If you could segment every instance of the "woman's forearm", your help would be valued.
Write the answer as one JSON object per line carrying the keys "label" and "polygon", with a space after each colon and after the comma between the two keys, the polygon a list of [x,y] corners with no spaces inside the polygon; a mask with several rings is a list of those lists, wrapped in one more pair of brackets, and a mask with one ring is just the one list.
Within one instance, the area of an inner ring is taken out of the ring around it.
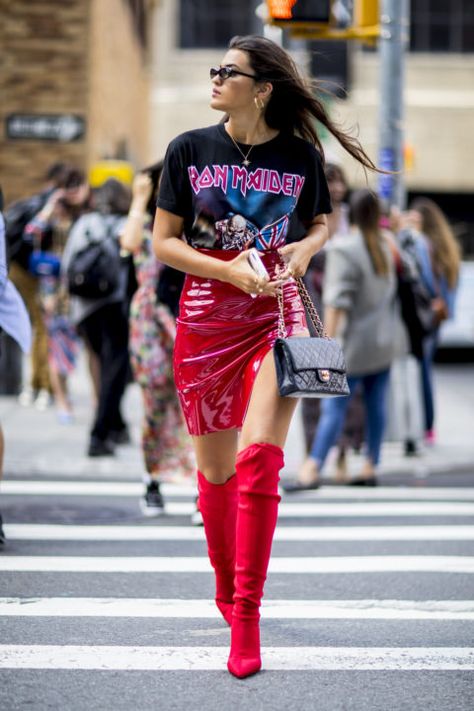
{"label": "woman's forearm", "polygon": [[333,338],[338,337],[342,332],[346,319],[346,311],[330,306],[326,306],[324,312],[324,325],[327,336]]}
{"label": "woman's forearm", "polygon": [[317,220],[310,227],[306,235],[302,241],[308,249],[311,256],[313,256],[320,251],[329,238],[329,234],[327,220],[324,215],[322,220],[320,215]]}
{"label": "woman's forearm", "polygon": [[129,252],[133,253],[140,247],[143,237],[144,224],[146,217],[145,211],[140,211],[137,209],[132,207],[129,213],[120,238],[120,244],[121,248]]}

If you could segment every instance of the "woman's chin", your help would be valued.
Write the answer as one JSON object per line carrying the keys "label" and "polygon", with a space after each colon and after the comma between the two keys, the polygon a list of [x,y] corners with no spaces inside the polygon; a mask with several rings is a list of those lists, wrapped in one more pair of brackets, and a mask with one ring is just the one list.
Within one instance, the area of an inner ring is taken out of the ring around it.
{"label": "woman's chin", "polygon": [[225,111],[226,109],[223,102],[218,98],[220,97],[211,97],[210,104],[209,104],[211,108],[216,110]]}

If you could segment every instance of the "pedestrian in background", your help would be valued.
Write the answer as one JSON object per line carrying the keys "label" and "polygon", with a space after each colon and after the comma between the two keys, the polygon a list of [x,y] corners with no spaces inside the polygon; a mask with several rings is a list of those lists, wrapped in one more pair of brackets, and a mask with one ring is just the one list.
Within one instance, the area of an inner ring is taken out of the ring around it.
{"label": "pedestrian in background", "polygon": [[428,293],[431,297],[434,325],[433,331],[425,339],[423,345],[423,356],[421,360],[421,381],[423,397],[424,429],[425,443],[431,445],[435,443],[436,437],[434,425],[435,417],[433,382],[433,363],[441,323],[454,315],[455,294],[458,282],[460,265],[460,249],[449,223],[440,208],[429,198],[418,198],[412,202],[405,219],[405,228],[398,237],[402,244],[411,239],[421,279]]}
{"label": "pedestrian in background", "polygon": [[[30,320],[24,303],[18,291],[8,277],[5,235],[5,225],[2,213],[3,207],[3,194],[0,186],[0,333],[3,331],[16,341],[24,353],[30,352],[32,334]],[[0,422],[0,483],[3,475],[4,447],[4,436]],[[0,511],[0,546],[5,542],[2,517]]]}
{"label": "pedestrian in background", "polygon": [[[129,440],[129,432],[121,413],[121,402],[126,386],[129,365],[128,340],[127,267],[117,277],[116,285],[110,294],[88,298],[71,295],[71,316],[80,334],[99,361],[99,393],[87,451],[89,457],[114,456],[115,444],[126,444]],[[77,256],[91,244],[109,240],[118,254],[120,237],[126,220],[131,198],[129,189],[117,180],[109,178],[94,194],[94,211],[80,218],[71,231],[62,260],[62,273],[66,275]]]}
{"label": "pedestrian in background", "polygon": [[158,185],[163,163],[159,162],[149,167],[135,177],[132,190],[132,203],[120,237],[122,249],[133,255],[138,282],[138,288],[133,297],[130,310],[130,340],[129,347],[134,378],[142,389],[143,409],[142,446],[146,471],[144,496],[140,503],[144,514],[148,516],[159,516],[165,510],[160,485],[161,481],[180,481],[193,475],[195,464],[192,452],[192,444],[186,430],[174,383],[172,359],[176,332],[175,321],[169,309],[157,300],[157,288],[163,266],[154,255],[152,247],[152,231]]}
{"label": "pedestrian in background", "polygon": [[[353,395],[346,416],[344,430],[338,442],[338,450],[336,458],[336,468],[334,478],[337,483],[344,483],[347,479],[347,451],[351,446],[359,452],[364,438],[364,408],[359,387]],[[348,234],[350,229],[348,216],[349,208],[347,201],[349,189],[347,179],[341,166],[334,163],[326,163],[324,168],[333,210],[328,216],[328,226],[329,240],[337,235],[342,236]],[[305,283],[322,320],[324,320],[322,297],[326,253],[328,242],[322,250],[312,258],[309,268],[305,276]],[[303,398],[301,405],[306,451],[309,455],[320,414],[320,400],[316,398]],[[308,466],[312,468],[311,460],[306,458],[298,474],[296,481],[283,483],[283,489],[289,493],[318,488],[320,483],[311,476],[311,472],[305,472]]]}
{"label": "pedestrian in background", "polygon": [[63,177],[63,186],[52,192],[41,209],[25,227],[25,235],[30,237],[34,247],[33,257],[37,256],[39,260],[36,264],[30,260],[30,269],[38,269],[38,293],[42,316],[47,329],[48,339],[48,361],[51,386],[59,420],[63,425],[72,422],[73,410],[68,387],[68,378],[75,368],[78,351],[78,342],[77,335],[69,316],[69,296],[60,277],[60,262],[70,230],[79,217],[90,209],[90,191],[83,172],[70,168]]}
{"label": "pedestrian in background", "polygon": [[[279,472],[283,466],[283,448],[296,401],[279,397],[272,348],[278,334],[278,290],[282,290],[287,335],[308,335],[305,313],[294,279],[304,276],[311,258],[327,240],[326,214],[332,210],[323,169],[322,147],[314,126],[317,118],[356,160],[370,168],[376,168],[356,139],[340,132],[310,87],[305,84],[288,52],[263,36],[234,37],[220,66],[210,70],[212,89],[211,107],[226,114],[223,123],[183,134],[171,142],[166,155],[154,228],[155,252],[160,260],[187,273],[180,303],[174,361],[176,384],[189,430],[192,435],[198,463],[198,489],[210,559],[216,573],[216,604],[232,628],[228,669],[234,676],[245,677],[260,670],[259,611],[277,517]],[[245,230],[239,249],[232,248],[236,241],[222,227],[222,220],[231,220],[236,214],[245,218]],[[249,265],[247,248],[251,244],[259,250],[269,276],[260,275]],[[204,225],[208,224],[206,248],[195,246],[192,227],[199,221],[200,246]]]}
{"label": "pedestrian in background", "polygon": [[29,269],[29,260],[33,250],[32,235],[24,234],[25,227],[46,203],[53,193],[64,186],[64,180],[71,167],[63,162],[55,162],[47,170],[45,187],[41,192],[11,204],[5,212],[7,248],[9,259],[9,275],[12,282],[16,287],[25,303],[30,317],[33,329],[33,342],[31,352],[31,372],[29,385],[24,386],[19,396],[20,405],[27,406],[34,404],[39,410],[44,410],[50,403],[51,386],[48,362],[48,334],[40,306],[39,293],[39,280]]}
{"label": "pedestrian in background", "polygon": [[351,396],[324,400],[322,404],[321,415],[305,470],[309,483],[317,482],[329,452],[342,431],[348,406],[358,384],[362,384],[367,417],[367,448],[365,464],[360,476],[349,482],[356,485],[375,485],[386,416],[386,396],[391,362],[395,355],[394,334],[397,328],[396,279],[394,262],[389,244],[389,237],[380,231],[380,206],[377,196],[369,190],[358,190],[351,195],[349,215],[351,230],[348,235],[334,238],[328,248],[324,285],[325,328],[328,336],[341,338],[345,355]]}

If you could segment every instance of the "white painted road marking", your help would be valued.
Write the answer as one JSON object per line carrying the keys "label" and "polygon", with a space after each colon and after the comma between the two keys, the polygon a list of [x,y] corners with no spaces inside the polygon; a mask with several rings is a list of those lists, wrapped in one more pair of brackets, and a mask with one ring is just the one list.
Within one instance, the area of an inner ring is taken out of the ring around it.
{"label": "white painted road marking", "polygon": [[[409,572],[457,573],[470,574],[474,573],[474,557],[464,556],[386,556],[379,556],[280,557],[273,557],[270,562],[269,570],[274,574],[298,573],[303,574]],[[0,571],[30,572],[123,573],[208,573],[213,572],[207,557],[165,557],[115,556],[111,557],[99,556],[5,556],[0,558]]]}
{"label": "white painted road marking", "polygon": [[[182,618],[219,618],[214,601],[201,599],[99,598],[80,598],[63,597],[41,598],[8,598],[0,598],[0,617],[79,617]],[[423,601],[403,600],[263,600],[262,614],[265,619],[373,619],[396,620],[474,620],[474,602],[470,600]]]}
{"label": "white painted road marking", "polygon": [[[103,541],[184,541],[205,541],[204,529],[188,526],[113,525],[3,524],[6,535],[9,540]],[[474,525],[459,525],[399,526],[388,526],[292,527],[276,527],[274,541],[417,541],[474,540]]]}
{"label": "white painted road marking", "polygon": [[[95,481],[80,482],[76,481],[30,480],[7,480],[2,481],[0,488],[2,494],[9,495],[26,495],[30,496],[43,495],[49,496],[58,495],[93,496],[122,496],[139,497],[143,495],[143,484],[139,482]],[[371,500],[376,499],[407,500],[440,500],[444,502],[451,500],[457,500],[461,502],[474,501],[474,487],[421,487],[417,488],[405,487],[387,487],[381,486],[363,491],[348,487],[324,486],[316,491],[305,493],[305,500],[312,499],[320,500],[331,499],[364,499]],[[193,498],[196,494],[196,486],[169,484],[164,483],[161,487],[164,497]]]}
{"label": "white painted road marking", "polygon": [[[226,670],[228,647],[175,647],[55,645],[0,645],[0,668],[21,669],[129,670],[177,670],[181,671],[196,670]],[[460,671],[474,670],[474,649],[462,647],[408,647],[402,648],[374,647],[273,647],[262,649],[263,668],[267,670],[298,671],[351,671],[368,670],[443,671],[447,670]]]}
{"label": "white painted road marking", "polygon": [[[348,503],[332,503],[318,502],[310,503],[301,501],[297,503],[280,503],[279,508],[279,518],[326,517],[393,517],[414,516],[418,517],[429,516],[442,516],[453,517],[474,515],[474,503],[452,502],[415,502],[411,503],[391,502],[362,502],[356,501]],[[165,512],[171,516],[189,516],[196,510],[193,501],[180,502],[165,502]]]}

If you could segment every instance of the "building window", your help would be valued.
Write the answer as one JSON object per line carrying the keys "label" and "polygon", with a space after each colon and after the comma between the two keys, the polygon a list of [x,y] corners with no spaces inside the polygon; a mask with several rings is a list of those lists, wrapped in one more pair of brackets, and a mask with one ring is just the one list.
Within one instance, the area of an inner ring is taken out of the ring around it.
{"label": "building window", "polygon": [[244,35],[254,33],[257,19],[254,12],[255,0],[208,0],[180,0],[179,47],[184,48],[225,48],[230,38],[236,35]]}
{"label": "building window", "polygon": [[415,52],[446,52],[461,53],[474,52],[474,0],[415,0],[411,0],[410,51]]}

